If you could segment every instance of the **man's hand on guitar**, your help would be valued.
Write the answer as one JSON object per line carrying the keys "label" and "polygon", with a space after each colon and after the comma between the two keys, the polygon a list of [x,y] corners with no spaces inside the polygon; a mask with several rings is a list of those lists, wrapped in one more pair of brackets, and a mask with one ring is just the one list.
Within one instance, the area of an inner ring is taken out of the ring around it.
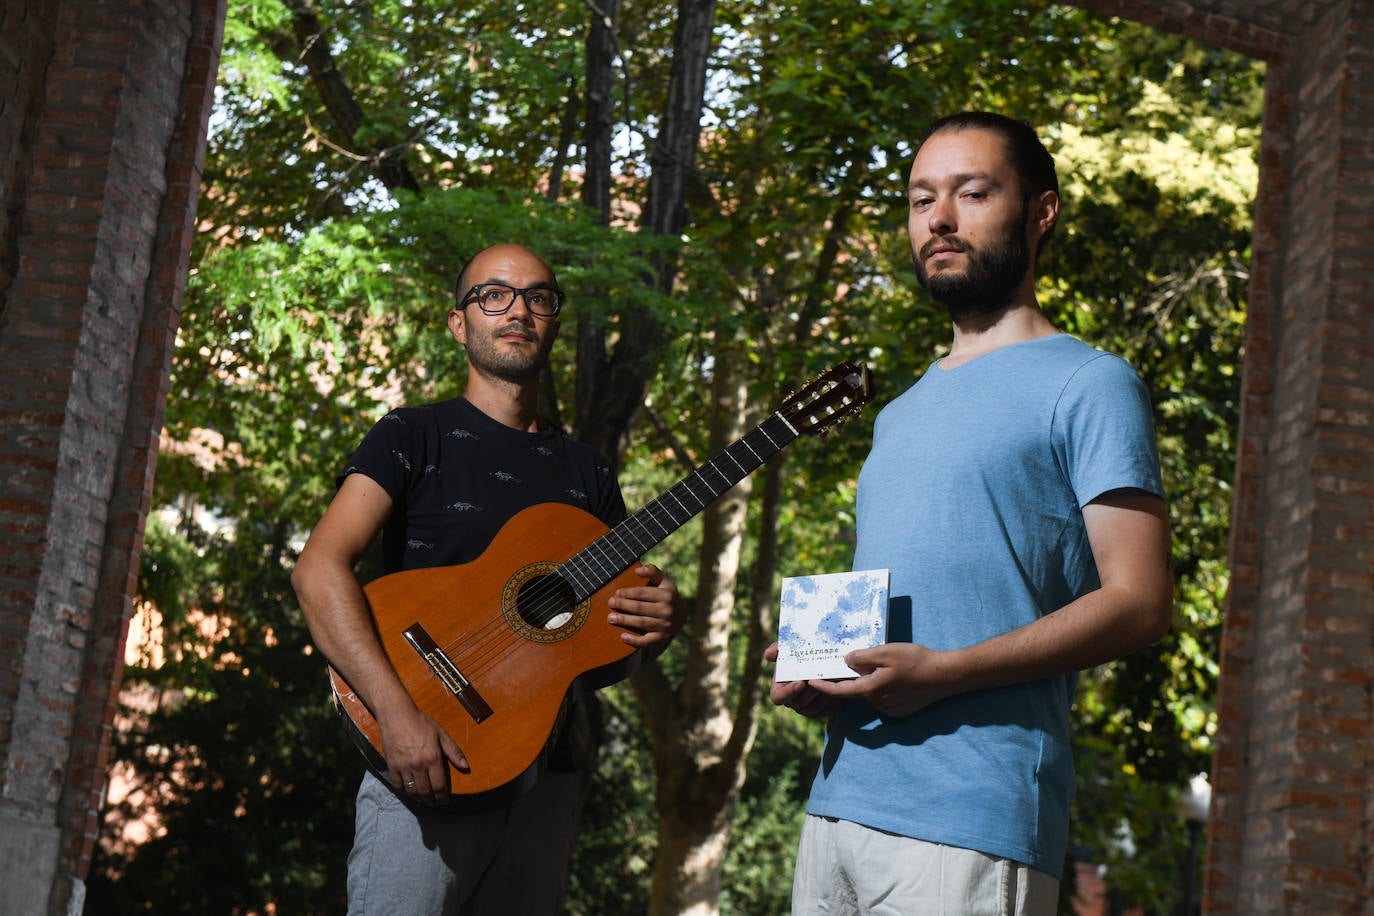
{"label": "man's hand on guitar", "polygon": [[461,772],[467,772],[470,766],[455,742],[431,717],[412,705],[410,710],[378,718],[391,783],[413,799],[432,805],[443,805],[450,799],[448,762]]}
{"label": "man's hand on guitar", "polygon": [[635,570],[635,574],[647,580],[647,585],[619,589],[608,599],[612,612],[608,617],[608,623],[635,631],[622,634],[623,641],[638,648],[665,647],[686,620],[686,605],[672,580],[659,567],[645,563]]}

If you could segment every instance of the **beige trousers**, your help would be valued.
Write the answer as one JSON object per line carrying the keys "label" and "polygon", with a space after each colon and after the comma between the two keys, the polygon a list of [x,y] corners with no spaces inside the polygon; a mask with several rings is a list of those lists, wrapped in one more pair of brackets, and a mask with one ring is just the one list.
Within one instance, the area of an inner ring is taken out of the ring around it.
{"label": "beige trousers", "polygon": [[1059,880],[1027,865],[972,850],[936,844],[880,831],[847,821],[808,815],[803,827],[796,864],[792,899],[794,916],[1020,916],[1055,916]]}

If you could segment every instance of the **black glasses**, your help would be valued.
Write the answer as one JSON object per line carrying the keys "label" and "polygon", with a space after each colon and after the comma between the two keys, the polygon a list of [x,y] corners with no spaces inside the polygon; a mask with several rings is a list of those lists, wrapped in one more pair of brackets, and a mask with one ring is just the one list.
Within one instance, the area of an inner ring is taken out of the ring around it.
{"label": "black glasses", "polygon": [[474,285],[460,303],[460,309],[473,302],[487,315],[500,315],[508,311],[517,297],[523,297],[527,307],[532,314],[543,317],[557,316],[565,300],[565,294],[560,290],[547,287],[516,288],[500,283],[484,283]]}

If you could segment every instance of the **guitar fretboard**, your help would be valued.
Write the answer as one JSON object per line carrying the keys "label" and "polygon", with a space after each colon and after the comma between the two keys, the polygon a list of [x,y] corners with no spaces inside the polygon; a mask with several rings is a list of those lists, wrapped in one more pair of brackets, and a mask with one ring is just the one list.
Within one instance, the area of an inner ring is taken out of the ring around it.
{"label": "guitar fretboard", "polygon": [[798,437],[799,432],[777,412],[765,421],[672,487],[563,563],[558,573],[572,588],[578,601],[586,599],[772,457]]}

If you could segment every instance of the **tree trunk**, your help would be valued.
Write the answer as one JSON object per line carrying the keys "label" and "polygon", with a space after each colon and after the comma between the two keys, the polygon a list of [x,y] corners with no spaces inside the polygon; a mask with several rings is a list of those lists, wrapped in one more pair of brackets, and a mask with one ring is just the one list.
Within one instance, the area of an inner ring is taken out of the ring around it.
{"label": "tree trunk", "polygon": [[[647,666],[632,681],[650,732],[656,778],[658,822],[658,846],[652,884],[650,914],[715,913],[737,792],[744,775],[743,761],[752,740],[756,692],[741,723],[737,705],[732,708],[730,638],[735,607],[734,598],[752,481],[747,477],[704,511],[701,556],[693,618],[679,638],[687,642],[687,672],[675,696],[656,665]],[[722,351],[717,354],[712,390],[711,454],[716,454],[743,435],[752,424],[747,384],[738,354]]]}
{"label": "tree trunk", "polygon": [[[713,29],[716,0],[680,0],[673,42],[673,62],[669,80],[668,97],[651,154],[651,170],[641,230],[652,236],[679,235],[687,223],[687,189],[693,176]],[[579,381],[575,425],[578,438],[611,457],[617,468],[627,446],[630,428],[643,400],[654,370],[652,356],[660,342],[658,322],[647,309],[628,309],[621,315],[618,340],[610,357],[593,363],[593,353],[579,354]],[[652,281],[661,293],[671,293],[676,276],[676,260],[667,257],[658,263]]]}
{"label": "tree trunk", "polygon": [[614,121],[614,63],[617,46],[616,32],[620,14],[620,0],[601,0],[600,4],[588,4],[592,7],[586,42],[586,79],[584,141],[586,150],[585,172],[581,202],[589,209],[597,213],[602,224],[609,225],[611,202],[612,129]]}
{"label": "tree trunk", "polygon": [[568,84],[568,95],[564,106],[562,119],[560,125],[559,138],[550,169],[545,197],[550,203],[555,203],[561,199],[563,179],[566,170],[569,150],[576,138],[580,124],[576,81],[570,77]]}
{"label": "tree trunk", "polygon": [[[582,188],[582,204],[597,214],[601,225],[609,225],[611,212],[613,99],[614,95],[614,60],[617,44],[615,32],[619,20],[620,0],[605,0],[599,5],[592,3],[586,43],[586,74],[584,140],[586,152],[585,172]],[[605,450],[605,440],[593,440],[588,419],[602,412],[597,402],[606,369],[607,323],[605,311],[593,307],[578,312],[576,338],[576,376],[573,400],[573,436],[610,455],[618,467],[619,456]],[[591,301],[605,300],[605,290],[594,286],[587,291]]]}
{"label": "tree trunk", "polygon": [[[734,793],[724,805],[715,797],[694,800],[691,791],[674,794],[670,803],[659,802],[657,829],[658,842],[655,859],[652,891],[648,915],[653,916],[713,916],[718,914],[724,862],[730,839],[730,829],[734,811]],[[691,782],[684,782],[682,788],[690,786]]]}

